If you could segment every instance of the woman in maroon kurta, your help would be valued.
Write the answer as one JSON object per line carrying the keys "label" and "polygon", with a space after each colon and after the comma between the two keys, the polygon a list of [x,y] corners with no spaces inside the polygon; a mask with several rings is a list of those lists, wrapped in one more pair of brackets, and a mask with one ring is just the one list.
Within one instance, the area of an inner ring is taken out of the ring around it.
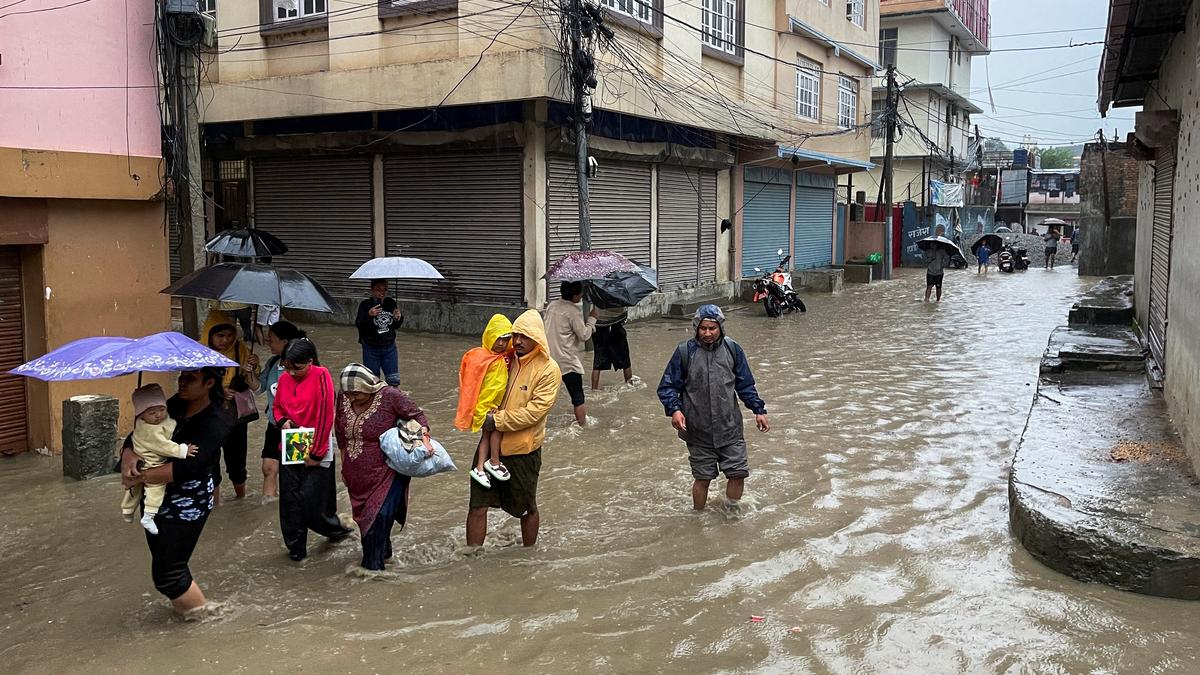
{"label": "woman in maroon kurta", "polygon": [[428,422],[421,408],[399,389],[389,386],[361,364],[350,364],[341,374],[341,392],[337,405],[335,423],[337,442],[342,454],[342,475],[349,494],[354,519],[361,530],[363,552],[362,567],[371,570],[382,570],[386,560],[392,557],[390,537],[393,524],[398,522],[403,529],[406,519],[410,478],[397,473],[388,467],[379,440],[380,436],[399,422],[414,419],[422,425],[424,433],[428,434]]}

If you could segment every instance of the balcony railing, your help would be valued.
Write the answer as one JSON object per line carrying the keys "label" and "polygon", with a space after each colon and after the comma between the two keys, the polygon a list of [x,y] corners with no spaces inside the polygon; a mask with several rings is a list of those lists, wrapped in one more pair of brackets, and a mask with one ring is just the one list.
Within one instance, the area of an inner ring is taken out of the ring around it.
{"label": "balcony railing", "polygon": [[945,5],[984,46],[990,48],[990,23],[989,0],[945,0]]}

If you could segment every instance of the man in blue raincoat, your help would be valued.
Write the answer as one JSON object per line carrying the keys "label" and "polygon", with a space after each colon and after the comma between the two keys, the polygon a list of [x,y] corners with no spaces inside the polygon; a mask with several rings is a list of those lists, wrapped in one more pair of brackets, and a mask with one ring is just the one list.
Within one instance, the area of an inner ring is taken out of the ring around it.
{"label": "man in blue raincoat", "polygon": [[743,496],[745,478],[749,476],[747,451],[738,399],[755,415],[757,428],[763,432],[770,431],[766,408],[755,387],[755,381],[742,347],[724,334],[725,317],[719,307],[709,304],[700,307],[692,321],[696,337],[679,344],[667,365],[658,389],[658,396],[680,437],[687,445],[694,482],[692,492],[694,509],[701,510],[705,507],[710,483],[722,471],[727,479],[726,496],[732,506]]}

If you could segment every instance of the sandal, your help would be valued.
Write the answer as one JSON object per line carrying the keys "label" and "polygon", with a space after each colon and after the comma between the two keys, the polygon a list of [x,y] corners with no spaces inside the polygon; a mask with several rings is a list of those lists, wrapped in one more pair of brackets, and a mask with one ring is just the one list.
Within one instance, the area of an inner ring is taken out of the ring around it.
{"label": "sandal", "polygon": [[469,473],[471,478],[485,488],[492,488],[491,483],[486,474],[477,468],[472,468]]}
{"label": "sandal", "polygon": [[485,461],[484,466],[487,472],[491,474],[496,480],[503,481],[507,481],[510,479],[511,475],[508,469],[502,464],[493,464],[489,461]]}

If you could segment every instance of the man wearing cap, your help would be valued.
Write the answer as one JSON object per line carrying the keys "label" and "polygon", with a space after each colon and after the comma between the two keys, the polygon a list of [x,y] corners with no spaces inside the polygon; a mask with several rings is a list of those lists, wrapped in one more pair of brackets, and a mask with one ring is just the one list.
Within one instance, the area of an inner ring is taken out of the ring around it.
{"label": "man wearing cap", "polygon": [[510,480],[494,482],[490,490],[475,481],[470,481],[470,499],[466,527],[466,538],[468,546],[479,546],[484,543],[487,529],[487,513],[490,508],[500,508],[511,516],[520,519],[523,545],[530,546],[536,544],[540,523],[536,494],[541,465],[541,451],[545,435],[547,418],[557,399],[561,376],[559,366],[550,356],[544,323],[539,313],[531,309],[523,313],[513,324],[513,347],[516,357],[510,365],[506,396],[497,411],[486,416],[483,427],[484,431],[501,431],[501,459],[509,471]]}
{"label": "man wearing cap", "polygon": [[694,509],[701,510],[705,507],[710,483],[721,471],[727,478],[726,495],[730,506],[736,505],[743,495],[745,477],[749,476],[747,448],[744,436],[742,415],[738,407],[738,398],[754,414],[757,428],[764,433],[770,430],[765,404],[759,396],[745,353],[738,344],[724,334],[725,317],[719,307],[709,304],[700,307],[692,321],[695,337],[679,344],[666,367],[658,389],[658,396],[680,437],[687,445],[693,479],[692,495]]}

